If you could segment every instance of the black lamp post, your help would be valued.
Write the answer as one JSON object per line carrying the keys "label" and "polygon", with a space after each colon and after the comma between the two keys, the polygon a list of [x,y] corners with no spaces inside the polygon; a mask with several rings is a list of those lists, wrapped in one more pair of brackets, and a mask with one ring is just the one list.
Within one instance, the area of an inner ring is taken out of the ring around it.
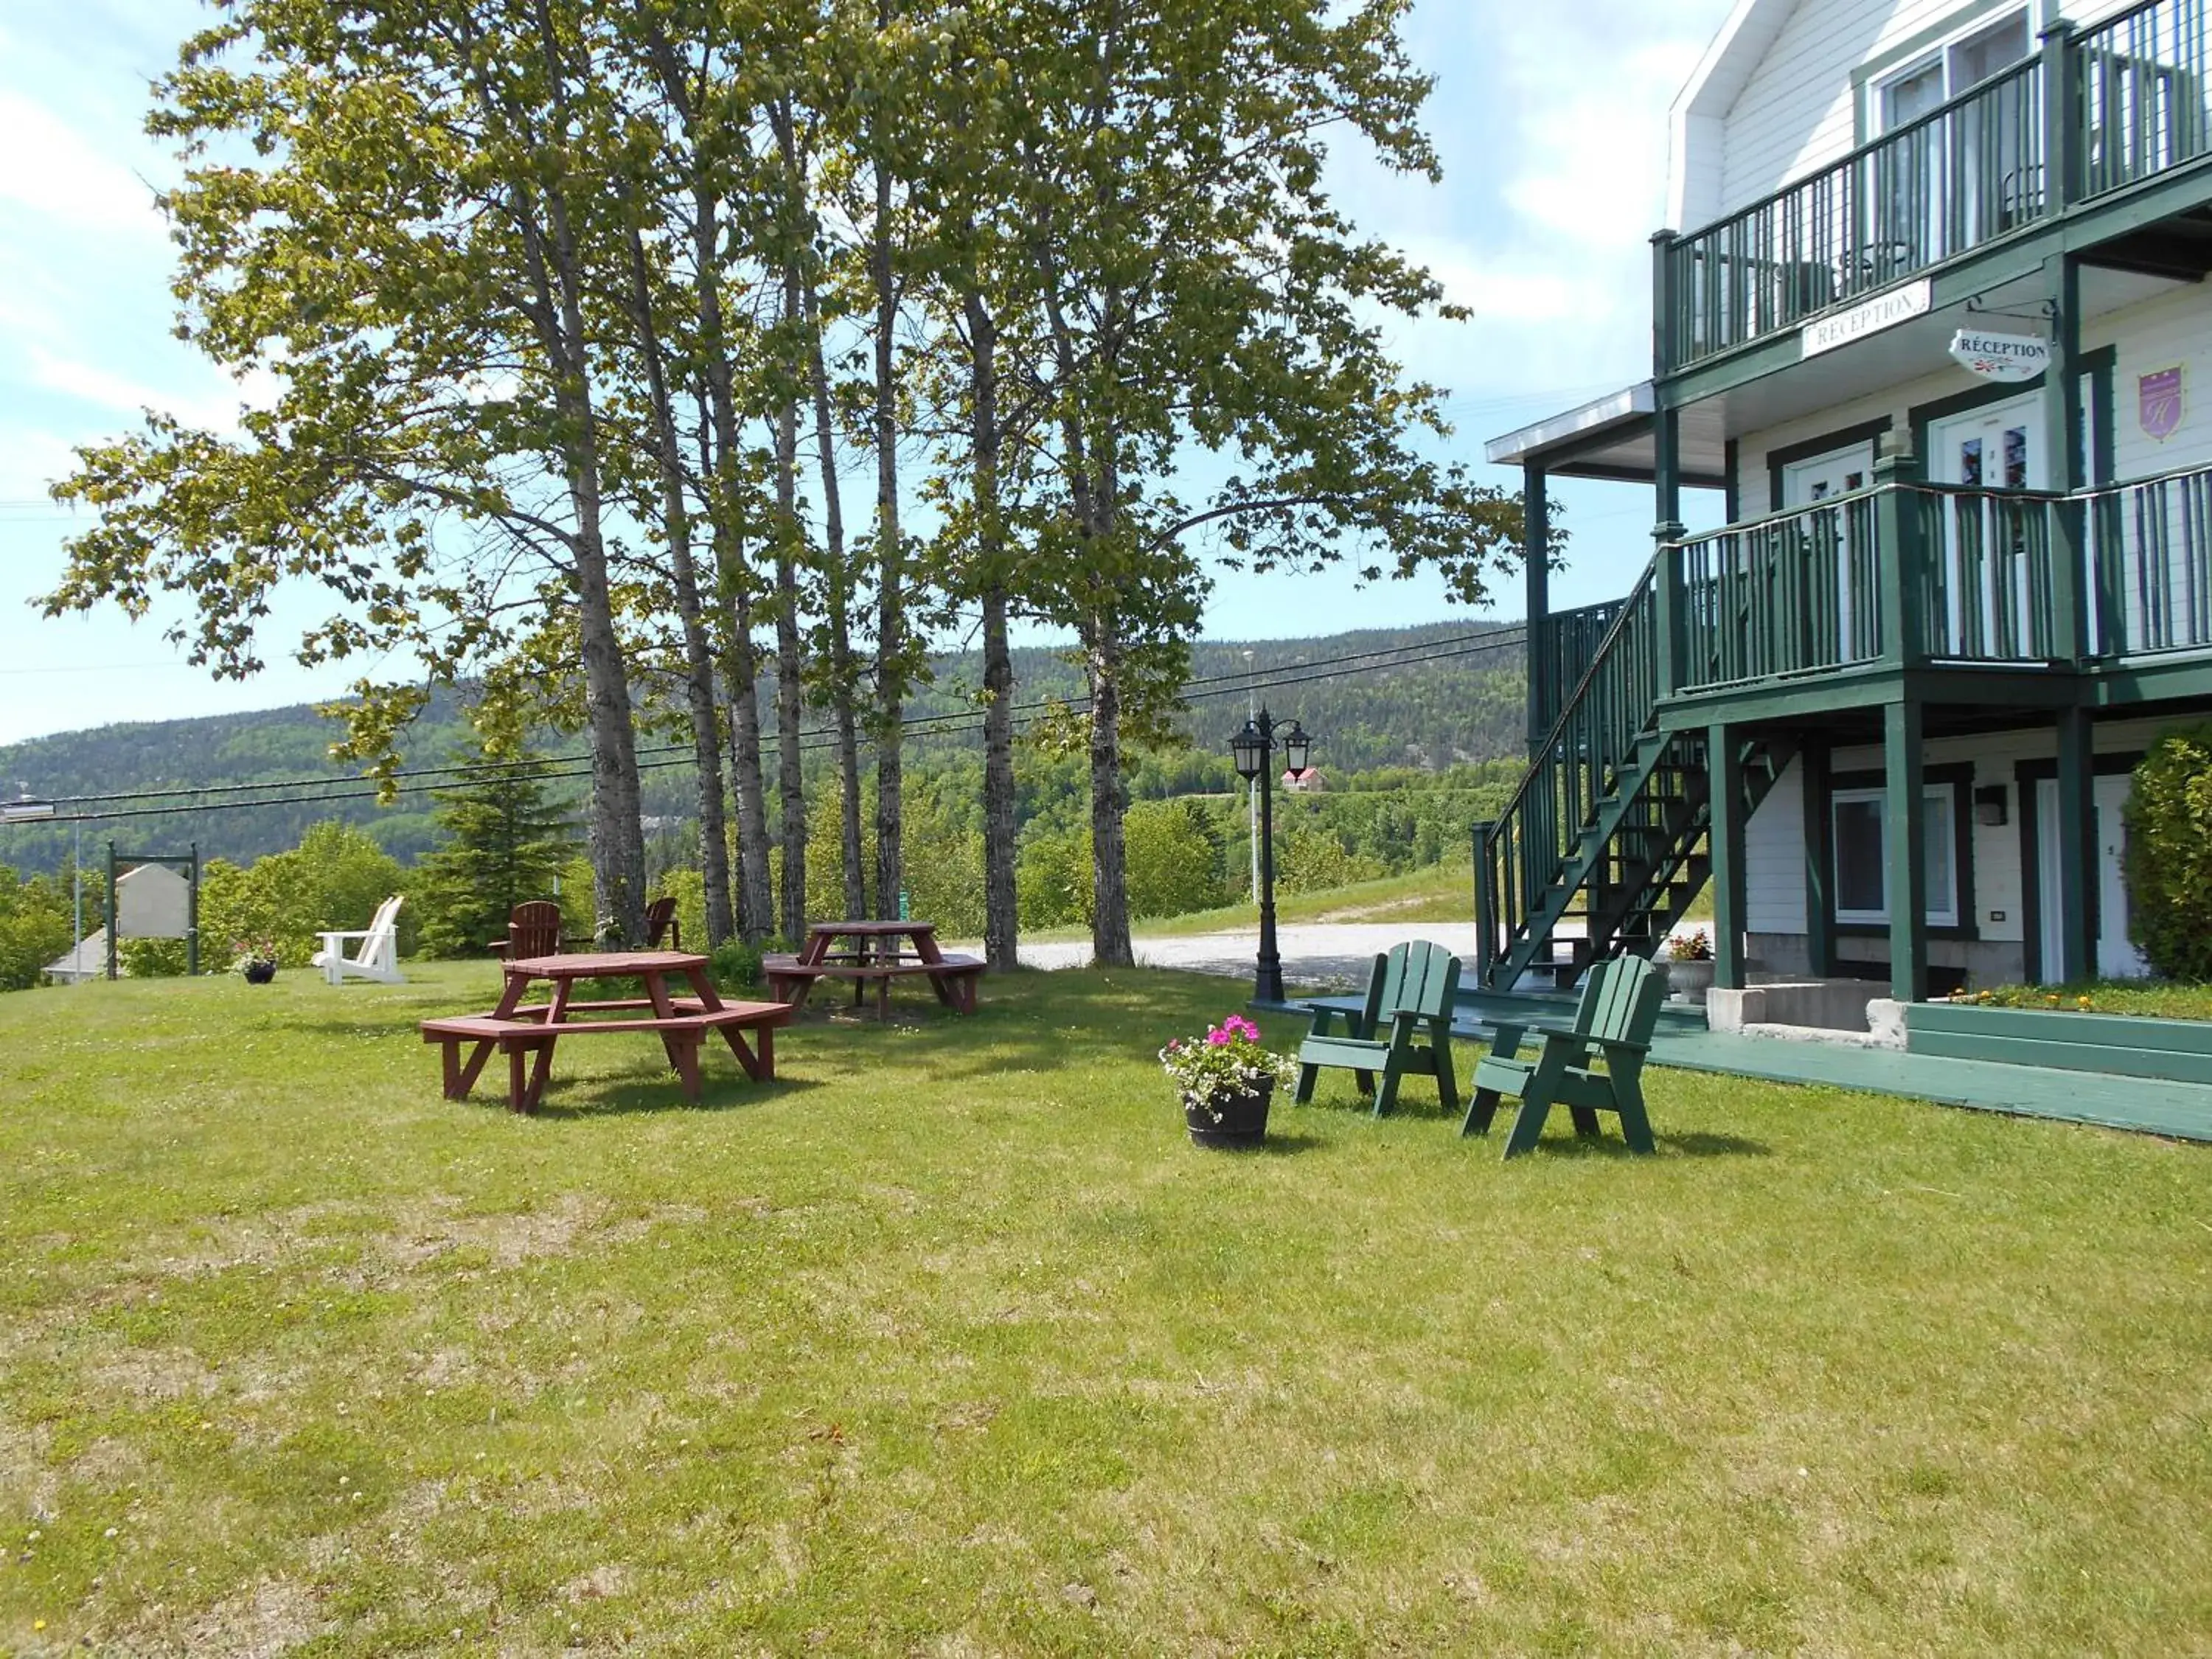
{"label": "black lamp post", "polygon": [[[1256,969],[1255,1000],[1264,1003],[1280,1003],[1285,998],[1274,912],[1272,827],[1272,758],[1277,747],[1276,727],[1264,708],[1231,740],[1237,771],[1246,782],[1258,780],[1260,821],[1260,939]],[[1302,775],[1307,768],[1310,741],[1296,720],[1282,736],[1280,744],[1287,769]]]}

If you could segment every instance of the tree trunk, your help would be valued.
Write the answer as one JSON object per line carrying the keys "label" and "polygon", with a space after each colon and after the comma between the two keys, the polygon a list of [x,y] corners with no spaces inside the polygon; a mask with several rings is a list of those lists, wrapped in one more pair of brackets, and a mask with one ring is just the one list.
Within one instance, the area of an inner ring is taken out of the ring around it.
{"label": "tree trunk", "polygon": [[[902,879],[902,732],[904,665],[902,556],[898,496],[896,386],[894,342],[898,306],[892,258],[892,178],[888,162],[878,159],[875,167],[875,213],[870,261],[877,307],[874,333],[875,412],[878,483],[878,626],[874,734],[877,745],[877,915],[883,919],[896,919]],[[879,5],[879,21],[889,21]]]}
{"label": "tree trunk", "polygon": [[1127,908],[1124,822],[1127,804],[1122,775],[1120,744],[1120,641],[1113,623],[1103,619],[1087,644],[1086,665],[1091,705],[1090,752],[1091,775],[1091,817],[1094,865],[1093,963],[1101,967],[1133,966],[1133,949]]}
{"label": "tree trunk", "polygon": [[1012,757],[1012,674],[1003,532],[999,514],[998,486],[1000,436],[998,428],[996,325],[981,295],[971,292],[964,299],[971,348],[972,459],[978,542],[976,561],[982,613],[985,760],[984,778],[984,858],[987,960],[994,969],[1007,970],[1018,965],[1017,796]]}
{"label": "tree trunk", "polygon": [[846,916],[856,918],[868,915],[862,829],[855,696],[856,671],[850,635],[850,578],[842,515],[842,496],[836,461],[833,414],[824,350],[822,344],[817,288],[810,276],[801,293],[807,325],[817,458],[824,503],[823,527],[826,547],[826,623],[830,659],[830,690],[840,789],[841,864]]}
{"label": "tree trunk", "polygon": [[[800,752],[804,693],[797,570],[800,530],[796,507],[797,438],[795,406],[787,404],[777,413],[775,430],[779,532],[776,561],[776,592],[778,775],[781,823],[781,933],[789,941],[804,939],[806,927],[805,854],[808,832]],[[787,295],[795,310],[795,295],[790,293],[792,272],[787,274]]]}
{"label": "tree trunk", "polygon": [[641,233],[634,221],[630,231],[633,306],[652,408],[673,586],[684,641],[687,701],[694,742],[701,861],[706,909],[707,944],[710,949],[727,940],[735,927],[730,885],[722,752],[714,689],[714,667],[692,553],[690,516],[686,507],[680,445],[651,307],[648,272]]}
{"label": "tree trunk", "polygon": [[726,634],[725,679],[730,720],[739,832],[738,886],[736,921],[741,937],[757,945],[775,931],[775,912],[771,891],[765,787],[761,763],[757,654],[750,636],[752,606],[744,594],[726,589],[724,595]]}
{"label": "tree trunk", "polygon": [[[562,177],[541,179],[543,223],[529,185],[514,191],[511,209],[521,238],[533,303],[527,309],[546,359],[555,405],[566,427],[562,458],[574,525],[571,540],[592,763],[592,786],[587,840],[599,907],[594,933],[611,933],[625,941],[643,938],[645,863],[634,728],[626,669],[616,625],[603,532],[602,483],[589,350],[583,314],[581,262]],[[555,133],[564,143],[568,134],[568,73],[544,2],[539,0],[534,15],[549,83]]]}

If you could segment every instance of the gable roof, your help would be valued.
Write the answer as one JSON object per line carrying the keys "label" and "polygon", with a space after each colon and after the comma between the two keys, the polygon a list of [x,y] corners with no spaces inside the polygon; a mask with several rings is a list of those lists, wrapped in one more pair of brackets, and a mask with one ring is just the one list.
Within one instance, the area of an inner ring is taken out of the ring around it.
{"label": "gable roof", "polygon": [[1718,123],[1733,106],[1799,3],[1799,0],[1739,0],[1673,105],[1670,118],[1669,225],[1683,230],[1708,216],[1710,204],[1692,200],[1686,162],[1687,142],[1696,123]]}

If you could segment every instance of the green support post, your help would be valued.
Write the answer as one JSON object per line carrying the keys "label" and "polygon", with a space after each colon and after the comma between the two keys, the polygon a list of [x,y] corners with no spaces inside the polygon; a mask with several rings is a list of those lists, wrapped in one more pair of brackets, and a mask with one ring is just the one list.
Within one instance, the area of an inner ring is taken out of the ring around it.
{"label": "green support post", "polygon": [[1924,661],[1924,630],[1921,617],[1923,524],[1917,462],[1908,450],[1892,449],[1877,459],[1874,472],[1877,496],[1875,503],[1883,659],[1893,670],[1902,671]]}
{"label": "green support post", "polygon": [[1928,961],[1923,747],[1923,726],[1921,708],[1916,702],[1903,698],[1885,706],[1886,879],[1892,973],[1892,996],[1899,1001],[1917,1002],[1926,996]]}
{"label": "green support post", "polygon": [[2093,727],[2088,710],[2075,707],[2061,711],[2057,718],[2057,823],[2053,827],[2057,846],[2060,957],[2057,976],[2066,983],[2083,982],[2095,976],[2094,942],[2099,931],[2097,904],[2100,886],[2094,822]]}
{"label": "green support post", "polygon": [[1803,805],[1808,969],[1813,976],[1829,977],[1836,972],[1834,942],[1830,765],[1830,748],[1826,738],[1814,736],[1804,739],[1798,753],[1803,783]]}
{"label": "green support post", "polygon": [[1656,674],[1658,696],[1664,701],[1683,684],[1683,611],[1685,601],[1680,557],[1675,547],[1686,533],[1680,517],[1679,411],[1663,406],[1654,416],[1655,468],[1657,518],[1653,533],[1656,546],[1655,617],[1657,635]]}
{"label": "green support post", "polygon": [[2040,212],[2046,220],[2058,217],[2078,197],[2081,187],[2080,160],[2085,135],[2078,79],[2074,71],[2075,24],[2061,19],[2042,30],[2039,36],[2045,192]]}
{"label": "green support post", "polygon": [[187,976],[197,977],[200,970],[199,901],[201,872],[198,844],[195,841],[191,846],[188,896],[187,950]]}
{"label": "green support post", "polygon": [[1492,822],[1479,822],[1472,827],[1474,911],[1477,933],[1475,983],[1486,988],[1496,954],[1495,914],[1492,888],[1492,872],[1488,852],[1488,840],[1494,825]]}
{"label": "green support post", "polygon": [[1726,724],[1715,724],[1708,728],[1707,760],[1711,795],[1709,842],[1711,881],[1715,901],[1713,984],[1722,989],[1740,990],[1744,985],[1743,927],[1746,884],[1745,852],[1744,773],[1741,744],[1735,733]]}
{"label": "green support post", "polygon": [[1528,743],[1532,761],[1548,735],[1562,692],[1554,678],[1559,665],[1550,645],[1548,587],[1550,550],[1547,476],[1542,465],[1531,462],[1524,467],[1524,509]]}
{"label": "green support post", "polygon": [[[2087,486],[2087,458],[2081,453],[2082,434],[2080,356],[2080,282],[2078,264],[2063,252],[2045,260],[2045,291],[2051,305],[2051,363],[2044,376],[2042,399],[2045,431],[2059,437],[2049,448],[2051,458],[2050,488],[2070,497]],[[2082,552],[2085,518],[2081,501],[2070,499],[2051,504],[2048,520],[2052,625],[2051,655],[2071,665],[2080,665],[2091,653]]]}

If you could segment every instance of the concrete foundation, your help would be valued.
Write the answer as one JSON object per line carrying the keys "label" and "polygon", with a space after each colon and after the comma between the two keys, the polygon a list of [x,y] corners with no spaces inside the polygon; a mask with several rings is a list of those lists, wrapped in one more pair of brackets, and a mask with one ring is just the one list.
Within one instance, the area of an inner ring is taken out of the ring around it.
{"label": "concrete foundation", "polygon": [[1759,985],[1734,991],[1714,988],[1705,1000],[1710,1030],[1741,1032],[1753,1026],[1790,1026],[1823,1031],[1862,1034],[1869,1031],[1869,1005],[1881,999],[1884,988],[1871,981],[1845,979],[1806,980]]}

